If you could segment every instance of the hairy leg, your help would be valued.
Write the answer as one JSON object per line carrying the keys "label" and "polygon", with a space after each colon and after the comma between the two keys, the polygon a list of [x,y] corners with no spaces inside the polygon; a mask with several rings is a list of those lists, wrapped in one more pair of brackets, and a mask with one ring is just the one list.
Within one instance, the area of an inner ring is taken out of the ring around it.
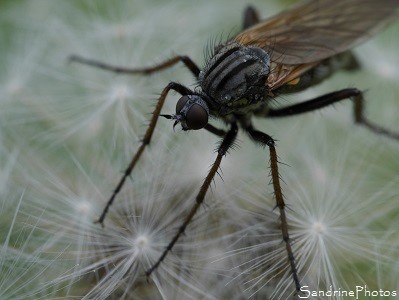
{"label": "hairy leg", "polygon": [[115,198],[122,188],[125,182],[127,177],[131,174],[136,164],[139,160],[146,146],[150,143],[152,135],[156,126],[160,113],[165,101],[166,97],[170,90],[174,90],[182,95],[186,95],[192,93],[189,89],[175,82],[171,82],[166,86],[162,92],[156,105],[151,118],[150,123],[142,140],[139,148],[131,160],[117,186],[114,190],[105,207],[100,217],[96,222],[97,223],[103,224],[105,218],[110,206],[111,206],[115,199]]}
{"label": "hairy leg", "polygon": [[81,57],[82,56],[72,55],[67,59],[72,62],[76,62],[87,65],[95,67],[103,70],[110,71],[116,73],[122,74],[141,75],[149,75],[153,73],[158,72],[173,66],[179,62],[183,62],[184,64],[191,72],[197,79],[199,75],[200,70],[196,64],[187,56],[182,56],[178,55],[171,58],[160,63],[150,67],[138,68],[129,68],[114,66],[98,61]]}
{"label": "hairy leg", "polygon": [[278,169],[278,157],[276,152],[275,143],[272,137],[262,132],[255,129],[250,125],[245,129],[251,138],[256,142],[260,144],[269,148],[270,160],[271,175],[276,205],[279,208],[280,216],[282,237],[285,244],[288,258],[294,283],[295,283],[296,291],[299,292],[301,287],[297,272],[296,264],[290,241],[288,229],[288,224],[285,212],[285,204],[283,195],[280,183],[280,177]]}
{"label": "hairy leg", "polygon": [[153,271],[157,269],[168,253],[173,247],[179,238],[184,232],[186,228],[192,219],[203,202],[206,194],[213,179],[219,168],[222,159],[234,142],[237,135],[238,129],[237,125],[233,123],[230,129],[226,134],[223,139],[218,149],[217,157],[204,181],[196,197],[194,206],[193,206],[175,235],[165,249],[162,254],[152,267],[145,272],[148,277]]}
{"label": "hairy leg", "polygon": [[349,88],[323,95],[307,101],[277,109],[269,109],[267,113],[263,116],[268,117],[281,117],[292,116],[312,111],[317,110],[346,99],[351,99],[354,104],[354,112],[353,110],[355,124],[356,123],[364,126],[375,133],[384,135],[393,139],[399,140],[399,132],[393,132],[377,124],[368,120],[364,113],[365,103],[363,93],[359,90],[355,88]]}

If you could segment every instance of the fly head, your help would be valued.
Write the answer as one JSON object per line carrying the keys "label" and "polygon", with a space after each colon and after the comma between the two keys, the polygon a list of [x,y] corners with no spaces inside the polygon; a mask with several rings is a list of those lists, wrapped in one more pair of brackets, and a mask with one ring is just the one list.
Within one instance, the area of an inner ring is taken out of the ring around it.
{"label": "fly head", "polygon": [[183,95],[178,101],[176,105],[176,114],[172,115],[161,115],[169,119],[175,120],[173,127],[180,123],[184,131],[189,130],[198,130],[204,128],[208,123],[209,113],[209,109],[207,104],[205,100],[199,95]]}

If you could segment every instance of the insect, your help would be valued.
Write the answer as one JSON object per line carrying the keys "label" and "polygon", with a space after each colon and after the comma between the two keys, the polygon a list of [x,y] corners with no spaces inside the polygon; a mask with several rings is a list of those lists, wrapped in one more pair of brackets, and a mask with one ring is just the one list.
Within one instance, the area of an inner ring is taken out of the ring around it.
{"label": "insect", "polygon": [[[358,67],[357,61],[350,51],[354,47],[378,32],[398,15],[399,0],[308,0],[261,22],[258,13],[253,7],[248,7],[244,13],[243,31],[215,47],[201,70],[190,57],[178,55],[155,66],[143,68],[128,68],[112,66],[101,62],[77,56],[71,56],[70,60],[117,73],[136,74],[145,75],[160,71],[182,62],[197,80],[198,85],[196,89],[192,90],[176,82],[170,82],[162,91],[141,144],[116,187],[97,222],[102,224],[110,207],[150,141],[160,116],[173,121],[173,128],[179,123],[184,131],[204,129],[222,138],[217,151],[217,156],[196,197],[195,202],[176,233],[159,258],[146,272],[148,276],[159,266],[181,236],[203,202],[206,194],[223,158],[235,141],[239,128],[245,131],[253,141],[269,149],[271,176],[274,195],[280,215],[281,231],[296,291],[300,291],[301,285],[290,241],[283,194],[281,189],[275,140],[269,135],[254,128],[251,122],[252,117],[272,118],[293,116],[322,108],[346,99],[352,100],[355,123],[366,127],[376,133],[399,140],[399,134],[390,131],[368,120],[364,114],[364,99],[362,91],[355,88],[347,88],[281,108],[270,108],[270,100],[280,95],[299,92],[319,83],[339,70],[350,70]],[[182,95],[177,102],[175,114],[160,114],[168,94],[172,89]],[[210,117],[221,119],[228,126],[227,130],[217,128],[209,123]]]}

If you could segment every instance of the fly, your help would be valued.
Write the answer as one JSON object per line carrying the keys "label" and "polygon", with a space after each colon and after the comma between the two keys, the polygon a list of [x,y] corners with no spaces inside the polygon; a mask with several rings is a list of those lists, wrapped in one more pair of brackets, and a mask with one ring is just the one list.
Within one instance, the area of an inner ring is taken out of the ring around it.
{"label": "fly", "polygon": [[[265,146],[269,149],[272,184],[277,207],[280,213],[281,231],[296,291],[300,291],[301,285],[290,241],[283,194],[281,189],[277,154],[274,139],[269,135],[254,128],[251,121],[253,116],[268,118],[292,116],[316,110],[346,99],[352,100],[354,105],[354,121],[376,133],[399,140],[399,134],[388,130],[368,120],[364,114],[364,99],[362,91],[355,88],[347,88],[329,93],[306,101],[280,108],[271,108],[269,104],[276,95],[299,92],[322,81],[340,69],[355,69],[359,65],[350,50],[375,34],[397,17],[399,0],[309,0],[294,6],[264,21],[260,21],[259,15],[254,8],[248,7],[244,13],[243,31],[225,42],[216,46],[201,70],[189,56],[176,56],[152,67],[134,69],[114,66],[77,56],[71,56],[70,60],[118,73],[147,75],[171,67],[181,61],[197,79],[198,89],[192,90],[176,82],[170,82],[162,91],[141,144],[124,173],[97,222],[102,224],[110,207],[140,158],[145,148],[150,142],[160,115],[173,121],[173,126],[180,125],[184,131],[204,129],[222,138],[217,152],[217,156],[196,197],[194,205],[183,221],[176,234],[158,259],[146,272],[148,276],[158,267],[183,233],[201,205],[224,156],[234,143],[239,128],[243,129],[255,143]],[[181,94],[174,114],[160,114],[170,89]],[[228,130],[219,129],[209,123],[209,117],[221,119],[227,125]]]}

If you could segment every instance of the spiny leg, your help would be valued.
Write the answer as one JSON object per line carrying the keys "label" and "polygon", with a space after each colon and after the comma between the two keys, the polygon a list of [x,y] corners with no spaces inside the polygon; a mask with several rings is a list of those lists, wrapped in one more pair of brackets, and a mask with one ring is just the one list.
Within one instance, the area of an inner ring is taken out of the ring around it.
{"label": "spiny leg", "polygon": [[223,130],[215,127],[212,125],[208,123],[204,128],[205,129],[210,132],[220,137],[224,137],[226,135],[226,131]]}
{"label": "spiny leg", "polygon": [[359,90],[355,88],[349,88],[323,95],[307,101],[278,109],[269,109],[265,116],[270,117],[280,117],[291,116],[316,110],[346,99],[352,99],[354,103],[354,119],[356,123],[364,126],[375,133],[384,135],[393,139],[399,140],[399,133],[391,131],[375,123],[370,121],[365,117],[364,112],[365,103],[363,93]]}
{"label": "spiny leg", "polygon": [[357,90],[358,93],[354,93],[353,100],[354,98],[354,116],[355,122],[364,126],[370,130],[378,134],[381,134],[394,139],[399,140],[399,132],[393,132],[373,122],[372,122],[366,118],[364,113],[365,103],[363,95],[363,93]]}
{"label": "spiny leg", "polygon": [[211,183],[215,175],[219,168],[222,159],[234,142],[237,135],[238,129],[237,124],[233,123],[231,127],[223,139],[218,149],[217,157],[213,164],[200,189],[196,197],[194,206],[193,206],[175,235],[165,249],[162,254],[153,266],[146,271],[146,275],[149,276],[153,271],[157,269],[168,253],[173,247],[179,238],[184,232],[186,228],[192,219],[203,202],[206,194]]}
{"label": "spiny leg", "polygon": [[257,11],[254,7],[248,5],[244,11],[243,18],[243,26],[242,26],[244,30],[258,23],[259,23],[260,20],[259,15]]}
{"label": "spiny leg", "polygon": [[173,66],[179,62],[183,62],[186,67],[191,71],[196,78],[199,76],[200,70],[196,64],[187,56],[175,56],[160,63],[150,67],[138,68],[129,68],[114,66],[100,62],[95,60],[84,58],[80,56],[74,55],[68,56],[68,60],[72,62],[76,62],[87,65],[95,67],[103,70],[110,71],[115,73],[124,74],[128,74],[149,75],[156,72],[166,69]]}
{"label": "spiny leg", "polygon": [[140,158],[145,148],[150,142],[162,108],[164,104],[166,97],[170,90],[174,90],[182,95],[193,94],[190,90],[183,86],[175,82],[171,82],[164,88],[154,109],[150,123],[142,140],[139,148],[133,157],[129,165],[124,172],[124,173],[117,186],[114,190],[105,207],[100,217],[96,222],[102,224],[102,225],[110,206],[111,206],[117,194],[119,193],[123,186],[127,177],[131,174],[136,164]]}
{"label": "spiny leg", "polygon": [[288,224],[285,212],[285,204],[280,183],[280,178],[278,170],[278,158],[275,147],[275,143],[272,137],[260,131],[256,130],[251,125],[245,129],[249,135],[254,141],[259,143],[264,146],[268,146],[270,154],[270,161],[271,175],[274,193],[277,207],[279,208],[281,225],[281,229],[283,240],[284,240],[293,278],[297,292],[299,292],[301,287],[297,272],[295,260],[290,241],[288,229]]}

